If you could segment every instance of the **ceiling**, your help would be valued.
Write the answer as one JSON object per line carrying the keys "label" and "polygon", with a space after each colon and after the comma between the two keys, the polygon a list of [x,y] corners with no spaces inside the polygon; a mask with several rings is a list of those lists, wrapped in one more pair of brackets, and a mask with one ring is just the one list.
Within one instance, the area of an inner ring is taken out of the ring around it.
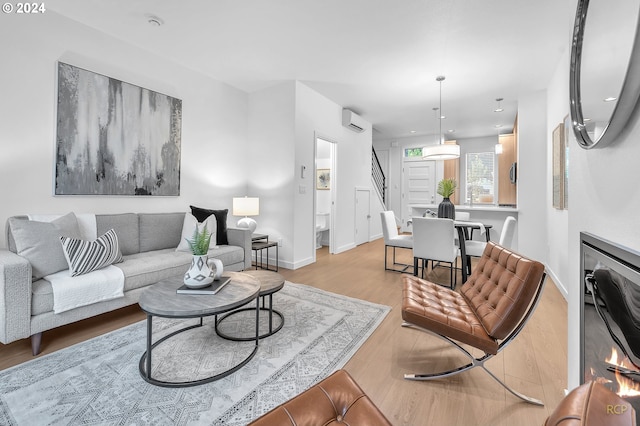
{"label": "ceiling", "polygon": [[[442,86],[443,132],[455,129],[446,139],[458,139],[498,134],[497,125],[502,125],[501,133],[509,132],[513,124],[519,95],[545,89],[563,54],[570,46],[576,0],[547,0],[525,1],[502,0],[280,0],[57,0],[47,4],[47,8],[108,34],[250,93],[287,80],[298,80],[335,102],[354,111],[373,124],[375,138],[398,138],[416,135],[434,135],[439,131],[433,108],[438,106],[438,74],[447,77]],[[147,15],[155,15],[165,22],[160,26],[151,26]],[[496,98],[504,98],[502,114],[493,112],[497,107]]]}

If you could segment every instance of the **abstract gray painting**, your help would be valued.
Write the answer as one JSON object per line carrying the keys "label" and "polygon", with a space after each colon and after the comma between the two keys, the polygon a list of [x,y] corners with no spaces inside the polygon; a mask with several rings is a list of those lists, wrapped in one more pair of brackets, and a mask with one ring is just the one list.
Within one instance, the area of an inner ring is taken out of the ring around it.
{"label": "abstract gray painting", "polygon": [[55,195],[133,195],[178,196],[180,188],[180,168],[182,105],[181,100],[60,62],[58,66],[58,87]]}

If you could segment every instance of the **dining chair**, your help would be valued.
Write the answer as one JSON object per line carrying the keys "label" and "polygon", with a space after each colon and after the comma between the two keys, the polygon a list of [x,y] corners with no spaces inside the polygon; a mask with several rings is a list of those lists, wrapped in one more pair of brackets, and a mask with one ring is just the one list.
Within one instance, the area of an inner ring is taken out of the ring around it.
{"label": "dining chair", "polygon": [[455,220],[458,221],[469,221],[470,219],[470,213],[468,212],[460,212],[456,211],[455,214]]}
{"label": "dining chair", "polygon": [[413,220],[413,239],[414,275],[418,276],[418,264],[420,259],[422,261],[421,268],[421,277],[424,278],[425,262],[431,261],[436,262],[446,263],[450,264],[450,287],[453,289],[457,283],[457,275],[456,270],[457,266],[458,248],[454,243],[454,224],[453,220],[444,218],[425,218],[415,217]]}
{"label": "dining chair", "polygon": [[[455,214],[455,221],[469,221],[470,219],[470,213],[468,212],[462,212],[456,211]],[[459,242],[457,234],[455,237],[455,244],[459,246]]]}
{"label": "dining chair", "polygon": [[[397,225],[395,219],[395,215],[393,211],[383,211],[381,214],[381,218],[383,234],[385,245],[385,270],[400,272],[404,272],[413,265],[396,262],[396,248],[411,249],[413,248],[413,235],[399,235]],[[389,268],[387,257],[388,247],[392,247],[393,251],[392,258],[392,264]],[[401,266],[401,269],[396,269],[397,266]]]}
{"label": "dining chair", "polygon": [[[505,220],[501,232],[498,244],[505,248],[511,249],[513,242],[517,220],[513,216],[508,216]],[[482,241],[467,240],[465,246],[467,256],[477,257],[481,257],[487,243]]]}

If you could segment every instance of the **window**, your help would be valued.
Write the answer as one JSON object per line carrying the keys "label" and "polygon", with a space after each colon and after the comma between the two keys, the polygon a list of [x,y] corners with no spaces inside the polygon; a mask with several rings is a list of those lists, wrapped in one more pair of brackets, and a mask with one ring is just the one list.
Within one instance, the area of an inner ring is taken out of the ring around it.
{"label": "window", "polygon": [[404,151],[404,156],[407,157],[421,157],[422,155],[422,148],[406,148]]}
{"label": "window", "polygon": [[482,152],[480,153],[470,153],[466,154],[466,202],[471,204],[494,203],[495,181],[495,152]]}

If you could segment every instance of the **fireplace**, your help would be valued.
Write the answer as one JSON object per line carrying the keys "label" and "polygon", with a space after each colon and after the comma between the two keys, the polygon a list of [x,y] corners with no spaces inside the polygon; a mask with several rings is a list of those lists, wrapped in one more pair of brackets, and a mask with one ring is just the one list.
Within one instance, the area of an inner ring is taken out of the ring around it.
{"label": "fireplace", "polygon": [[580,344],[580,382],[599,381],[634,405],[636,412],[640,412],[640,253],[587,233],[581,233],[581,275],[583,279],[583,289],[581,293]]}

